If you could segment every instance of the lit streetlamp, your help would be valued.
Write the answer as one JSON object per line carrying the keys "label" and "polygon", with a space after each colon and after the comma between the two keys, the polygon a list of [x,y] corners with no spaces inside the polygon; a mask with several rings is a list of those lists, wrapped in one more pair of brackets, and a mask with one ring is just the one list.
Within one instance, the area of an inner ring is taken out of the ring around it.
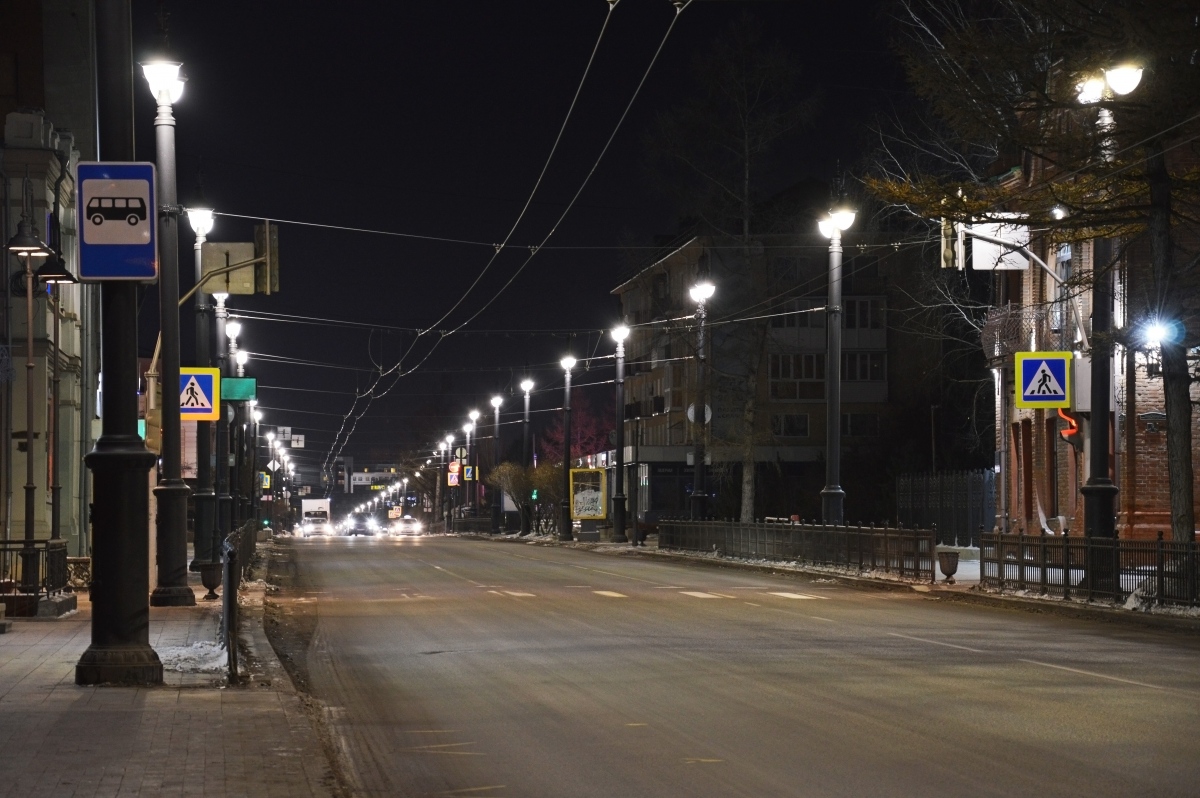
{"label": "lit streetlamp", "polygon": [[[616,406],[616,431],[615,448],[616,458],[614,474],[615,480],[613,500],[613,542],[626,542],[626,513],[624,443],[624,362],[625,356],[624,343],[630,332],[627,326],[621,325],[611,330],[611,336],[616,344],[615,356],[616,362],[615,402]],[[638,545],[636,518],[632,540],[634,547]]]}
{"label": "lit streetlamp", "polygon": [[157,115],[154,121],[155,132],[161,269],[159,283],[160,325],[162,345],[162,397],[160,414],[162,479],[154,491],[156,498],[157,585],[149,598],[152,606],[189,606],[195,603],[194,593],[187,583],[186,537],[188,488],[182,477],[181,457],[182,451],[179,394],[180,373],[179,311],[178,216],[174,120],[172,106],[182,96],[185,80],[180,73],[181,63],[168,61],[156,61],[140,64],[157,106]]}
{"label": "lit streetlamp", "polygon": [[[479,410],[473,409],[468,413],[471,428],[468,433],[467,454],[467,464],[472,466],[473,485],[464,478],[463,482],[464,486],[469,492],[469,510],[472,517],[478,516],[478,484],[479,470],[478,465],[479,457],[478,452],[479,446],[478,441],[477,422],[481,415]],[[471,446],[470,437],[473,432],[475,436],[475,446]]]}
{"label": "lit streetlamp", "polygon": [[[219,555],[214,543],[216,532],[215,494],[212,458],[212,422],[199,420],[196,424],[196,446],[197,472],[196,491],[193,498],[195,506],[193,556],[191,570],[200,570],[201,565],[219,562]],[[199,288],[195,294],[195,321],[194,363],[201,368],[211,365],[211,341],[210,306],[208,294]],[[189,208],[187,212],[189,224],[196,236],[194,244],[194,273],[196,286],[202,285],[202,247],[214,225],[214,215],[211,209]]]}
{"label": "lit streetlamp", "polygon": [[[229,482],[229,436],[230,426],[228,406],[223,404],[216,426],[216,478],[218,543],[214,550],[220,551],[219,542],[225,540],[232,533],[232,499]],[[217,302],[215,313],[216,327],[217,363],[221,377],[233,376],[234,358],[237,352],[236,338],[241,333],[241,323],[229,320],[225,303],[229,294],[222,292],[213,295]],[[278,449],[280,442],[277,438],[272,444]]]}
{"label": "lit streetlamp", "polygon": [[565,541],[573,539],[570,488],[571,442],[571,403],[570,399],[571,377],[571,372],[577,361],[573,356],[569,355],[561,359],[560,364],[564,370],[565,379],[564,386],[563,430],[563,458],[562,465],[563,493],[559,534],[559,539]]}
{"label": "lit streetlamp", "polygon": [[847,209],[835,209],[818,222],[820,232],[829,239],[829,278],[826,314],[827,334],[827,348],[825,369],[826,389],[826,484],[822,491],[822,517],[826,524],[840,525],[844,523],[844,492],[840,485],[841,382],[842,276],[842,254],[841,233],[851,227],[855,218],[855,211]]}
{"label": "lit streetlamp", "polygon": [[[500,449],[499,443],[500,409],[503,403],[503,397],[498,395],[491,398],[491,404],[494,410],[492,457],[492,466],[493,470],[499,463]],[[501,531],[503,506],[503,493],[497,489],[493,491],[492,508],[492,533],[498,535]]]}
{"label": "lit streetlamp", "polygon": [[[1089,457],[1089,475],[1080,491],[1084,499],[1084,533],[1086,537],[1116,538],[1115,501],[1118,490],[1109,477],[1109,419],[1111,410],[1113,294],[1113,248],[1111,238],[1096,238],[1092,248],[1093,269],[1091,335],[1092,343],[1091,366],[1091,422],[1088,429]],[[1099,104],[1097,125],[1102,138],[1101,149],[1105,162],[1110,163],[1115,159],[1114,120],[1111,109],[1101,102],[1131,93],[1140,83],[1143,69],[1133,64],[1104,70],[1103,75],[1085,81],[1078,86],[1078,99],[1082,105]],[[1109,569],[1089,567],[1103,574]]]}
{"label": "lit streetlamp", "polygon": [[705,444],[708,411],[706,377],[706,333],[705,326],[707,315],[706,301],[715,294],[715,286],[710,282],[704,281],[689,289],[690,298],[697,304],[696,394],[692,407],[692,416],[694,435],[694,467],[693,490],[691,496],[691,518],[699,520],[707,515],[706,505],[707,493],[705,474]]}
{"label": "lit streetlamp", "polygon": [[[523,469],[528,469],[531,464],[530,396],[535,383],[530,379],[526,378],[520,384],[524,397],[524,412],[522,430],[522,456],[521,465]],[[530,534],[532,509],[529,504],[531,497],[526,495],[519,498],[522,504],[521,521],[521,536]]]}

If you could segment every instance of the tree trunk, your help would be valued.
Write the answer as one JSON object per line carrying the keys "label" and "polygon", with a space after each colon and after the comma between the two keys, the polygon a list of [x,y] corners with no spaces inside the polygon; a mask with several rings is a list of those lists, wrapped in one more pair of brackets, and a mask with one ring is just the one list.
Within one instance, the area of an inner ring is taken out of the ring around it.
{"label": "tree trunk", "polygon": [[759,383],[768,335],[768,329],[765,323],[760,322],[754,327],[751,351],[754,355],[750,364],[746,382],[747,396],[743,410],[743,430],[741,502],[740,521],[749,523],[753,521],[756,495],[755,488],[755,461],[754,452],[756,440],[755,429],[759,391]]}
{"label": "tree trunk", "polygon": [[1193,541],[1195,532],[1190,395],[1191,381],[1187,360],[1186,331],[1182,324],[1182,308],[1179,298],[1179,286],[1173,286],[1174,269],[1171,227],[1171,184],[1160,142],[1155,141],[1148,146],[1146,175],[1150,193],[1150,207],[1148,223],[1157,305],[1152,309],[1163,322],[1171,325],[1172,335],[1160,345],[1167,421],[1167,457],[1172,535],[1173,540],[1182,542]]}

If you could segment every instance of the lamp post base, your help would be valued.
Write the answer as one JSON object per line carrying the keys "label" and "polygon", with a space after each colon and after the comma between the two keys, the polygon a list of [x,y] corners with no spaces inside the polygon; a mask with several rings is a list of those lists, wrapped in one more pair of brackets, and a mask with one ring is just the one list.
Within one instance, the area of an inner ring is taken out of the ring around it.
{"label": "lamp post base", "polygon": [[561,512],[559,536],[559,541],[571,541],[573,538],[573,526],[569,506],[565,500],[561,508]]}
{"label": "lamp post base", "polygon": [[622,494],[618,494],[613,496],[613,542],[618,543],[624,543],[629,542],[626,532],[626,497]]}
{"label": "lamp post base", "polygon": [[845,492],[838,486],[824,488],[821,492],[822,502],[822,518],[824,523],[836,526],[842,525],[844,516],[844,502]]}
{"label": "lamp post base", "polygon": [[157,565],[158,584],[150,595],[150,606],[195,606],[195,596],[187,581],[186,533],[187,497],[191,491],[182,480],[166,481],[154,489],[158,510],[156,521]]}
{"label": "lamp post base", "polygon": [[156,652],[147,644],[120,646],[98,646],[93,644],[83,654],[77,664],[75,681],[77,685],[117,684],[124,685],[156,685],[163,683],[163,666]]}
{"label": "lamp post base", "polygon": [[195,515],[193,542],[193,557],[188,570],[195,572],[202,572],[202,567],[208,563],[219,562],[219,556],[214,543],[216,536],[216,494],[210,490],[197,492],[194,497]]}

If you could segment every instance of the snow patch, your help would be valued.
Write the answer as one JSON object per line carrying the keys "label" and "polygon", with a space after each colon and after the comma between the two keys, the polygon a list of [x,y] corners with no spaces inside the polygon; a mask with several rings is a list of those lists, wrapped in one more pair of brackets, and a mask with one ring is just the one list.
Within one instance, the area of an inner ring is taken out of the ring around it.
{"label": "snow patch", "polygon": [[165,670],[186,673],[219,673],[224,671],[227,665],[227,654],[225,648],[216,642],[208,641],[200,641],[188,646],[159,646],[156,650]]}

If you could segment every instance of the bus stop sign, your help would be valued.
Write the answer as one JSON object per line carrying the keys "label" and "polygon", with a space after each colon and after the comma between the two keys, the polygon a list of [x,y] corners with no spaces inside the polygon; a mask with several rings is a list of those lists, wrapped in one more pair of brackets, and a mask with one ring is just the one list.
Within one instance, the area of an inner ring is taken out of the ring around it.
{"label": "bus stop sign", "polygon": [[79,279],[86,282],[121,280],[152,282],[158,279],[157,214],[154,165],[150,163],[115,163],[91,162],[77,164],[77,238],[79,249]]}

